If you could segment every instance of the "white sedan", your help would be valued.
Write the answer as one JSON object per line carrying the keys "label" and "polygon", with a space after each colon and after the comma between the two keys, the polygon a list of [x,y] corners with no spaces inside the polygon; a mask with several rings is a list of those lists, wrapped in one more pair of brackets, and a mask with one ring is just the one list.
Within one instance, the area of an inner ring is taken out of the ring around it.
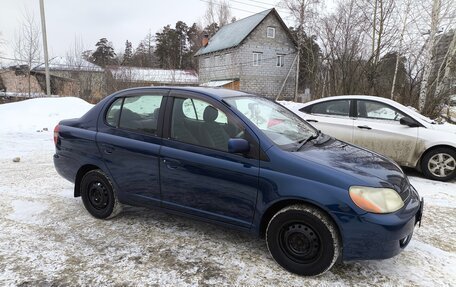
{"label": "white sedan", "polygon": [[361,146],[389,157],[396,161],[400,166],[412,167],[422,171],[425,176],[434,180],[447,181],[456,177],[456,126],[449,124],[439,124],[428,118],[394,101],[384,98],[369,96],[335,96],[304,103],[280,102],[285,106],[323,132],[341,140]]}

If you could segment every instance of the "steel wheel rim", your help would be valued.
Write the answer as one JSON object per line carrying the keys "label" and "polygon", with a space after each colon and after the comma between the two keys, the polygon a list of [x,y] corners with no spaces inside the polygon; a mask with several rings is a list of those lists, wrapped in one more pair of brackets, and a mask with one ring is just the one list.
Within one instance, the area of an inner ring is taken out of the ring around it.
{"label": "steel wheel rim", "polygon": [[321,248],[322,247],[320,238],[316,232],[312,228],[305,224],[299,222],[284,225],[281,229],[279,235],[279,243],[282,250],[289,258],[296,262],[301,263],[308,263],[312,262],[319,256]]}
{"label": "steel wheel rim", "polygon": [[91,206],[98,210],[102,210],[106,208],[108,206],[109,200],[109,194],[108,190],[102,182],[96,181],[91,183],[90,182],[88,189],[88,196],[89,202]]}
{"label": "steel wheel rim", "polygon": [[456,160],[450,155],[446,153],[439,153],[434,155],[429,159],[428,164],[428,169],[431,173],[433,175],[440,178],[446,177],[451,174],[455,170],[456,166]]}

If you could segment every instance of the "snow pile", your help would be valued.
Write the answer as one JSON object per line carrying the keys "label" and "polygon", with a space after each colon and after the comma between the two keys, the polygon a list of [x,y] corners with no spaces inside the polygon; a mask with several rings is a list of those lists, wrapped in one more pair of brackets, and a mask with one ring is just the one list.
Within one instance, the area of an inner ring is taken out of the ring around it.
{"label": "snow pile", "polygon": [[[49,69],[52,70],[63,71],[61,70],[76,71],[83,71],[100,72],[104,72],[104,69],[99,66],[85,60],[80,57],[78,58],[55,57],[49,60]],[[44,63],[35,67],[33,70],[38,71],[45,71],[45,65]]]}
{"label": "snow pile", "polygon": [[276,101],[280,104],[289,109],[293,111],[296,111],[303,107],[303,103],[299,103],[290,101]]}
{"label": "snow pile", "polygon": [[0,105],[0,132],[22,132],[42,130],[45,129],[52,130],[60,120],[68,118],[75,118],[79,117],[88,111],[93,105],[86,102],[80,98],[72,97],[64,97],[60,98],[43,98],[33,99]]}
{"label": "snow pile", "polygon": [[70,97],[64,97],[60,98],[39,98],[0,105],[0,159],[6,158],[11,160],[16,157],[20,158],[27,155],[32,152],[53,150],[53,130],[60,120],[71,118],[78,118],[87,112],[93,105],[86,102],[80,98]]}

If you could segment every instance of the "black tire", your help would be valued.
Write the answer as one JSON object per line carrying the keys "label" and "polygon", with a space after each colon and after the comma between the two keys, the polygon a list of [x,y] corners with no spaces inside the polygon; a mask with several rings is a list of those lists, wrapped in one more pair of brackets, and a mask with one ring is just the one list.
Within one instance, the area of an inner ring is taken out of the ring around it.
{"label": "black tire", "polygon": [[454,179],[456,176],[456,151],[453,149],[442,147],[433,149],[427,152],[424,156],[421,163],[421,168],[423,173],[427,178],[440,181],[448,181]]}
{"label": "black tire", "polygon": [[107,219],[115,217],[116,215],[120,213],[122,208],[111,182],[102,170],[92,170],[88,172],[82,177],[80,185],[80,192],[84,206],[90,214],[96,218],[103,219]]}
{"label": "black tire", "polygon": [[281,210],[273,216],[268,225],[266,233],[266,240],[268,248],[275,261],[285,269],[293,273],[306,276],[314,276],[319,275],[327,271],[335,264],[341,253],[341,241],[336,227],[332,220],[325,214],[315,207],[304,205],[292,205]]}

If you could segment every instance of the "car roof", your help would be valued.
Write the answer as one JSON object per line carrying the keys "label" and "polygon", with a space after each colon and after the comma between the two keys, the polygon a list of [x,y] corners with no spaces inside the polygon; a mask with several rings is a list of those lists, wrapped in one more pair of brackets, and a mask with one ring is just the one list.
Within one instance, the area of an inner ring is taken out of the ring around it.
{"label": "car roof", "polygon": [[149,89],[153,90],[156,89],[168,89],[174,91],[187,91],[201,93],[209,96],[215,99],[220,100],[231,97],[248,96],[256,96],[238,91],[229,89],[221,88],[206,87],[184,86],[185,87],[179,86],[149,86],[148,87],[144,87],[130,88],[123,91],[129,91]]}
{"label": "car roof", "polygon": [[355,99],[370,100],[379,101],[395,105],[397,102],[387,98],[374,96],[364,95],[340,95],[338,96],[334,96],[326,97],[303,103],[303,106],[305,106],[320,102],[328,101],[333,100]]}

